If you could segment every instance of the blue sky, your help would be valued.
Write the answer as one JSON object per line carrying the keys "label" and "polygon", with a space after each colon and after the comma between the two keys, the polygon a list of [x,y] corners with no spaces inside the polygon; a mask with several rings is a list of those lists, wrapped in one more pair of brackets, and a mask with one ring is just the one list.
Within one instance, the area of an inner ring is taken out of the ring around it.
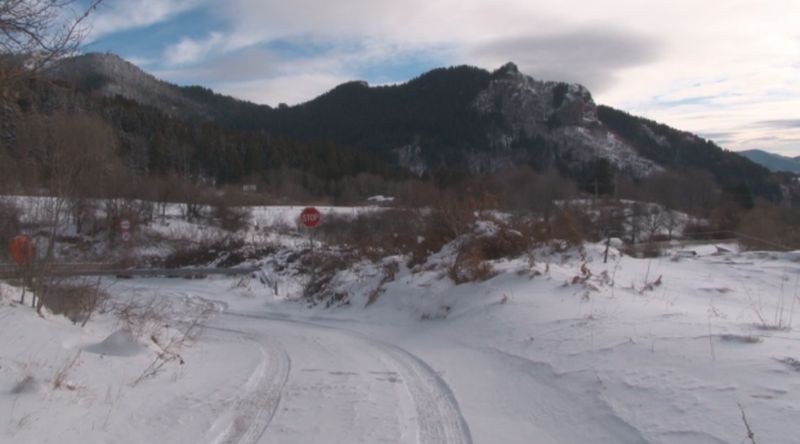
{"label": "blue sky", "polygon": [[291,0],[107,0],[92,18],[90,35],[84,51],[114,52],[161,78],[179,84],[198,84],[244,99],[272,105],[306,101],[347,80],[366,80],[372,85],[403,82],[437,66],[469,64],[493,70],[509,60],[517,63],[522,71],[537,78],[584,83],[598,101],[711,138],[729,149],[762,148],[789,155],[800,155],[800,36],[796,22],[800,15],[800,3],[795,0],[707,0],[673,0],[669,2],[637,0],[403,0]]}

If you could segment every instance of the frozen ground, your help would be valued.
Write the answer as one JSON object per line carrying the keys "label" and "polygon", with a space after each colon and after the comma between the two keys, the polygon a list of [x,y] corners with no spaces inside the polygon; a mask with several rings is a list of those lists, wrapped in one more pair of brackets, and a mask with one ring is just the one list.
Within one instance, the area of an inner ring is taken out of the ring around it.
{"label": "frozen ground", "polygon": [[[538,251],[534,257],[493,263],[499,274],[486,282],[454,286],[438,266],[447,261],[447,251],[433,257],[424,272],[412,273],[401,265],[394,280],[384,284],[376,303],[364,307],[381,280],[381,267],[366,263],[336,277],[335,285],[352,295],[350,306],[329,309],[311,308],[296,300],[298,283],[279,275],[279,296],[257,279],[138,279],[107,282],[118,309],[132,300],[149,302],[159,316],[122,322],[110,313],[100,314],[82,330],[59,316],[40,318],[28,308],[15,304],[16,289],[3,285],[0,306],[0,442],[61,443],[105,442],[314,443],[736,443],[747,442],[743,411],[758,443],[796,443],[800,429],[800,336],[792,324],[799,308],[800,253],[737,252],[734,245],[695,247],[698,256],[649,259],[622,258],[614,249],[604,265],[601,246],[588,245],[585,253]],[[165,355],[163,348],[180,355],[181,360]],[[164,365],[150,372],[161,355]]]}

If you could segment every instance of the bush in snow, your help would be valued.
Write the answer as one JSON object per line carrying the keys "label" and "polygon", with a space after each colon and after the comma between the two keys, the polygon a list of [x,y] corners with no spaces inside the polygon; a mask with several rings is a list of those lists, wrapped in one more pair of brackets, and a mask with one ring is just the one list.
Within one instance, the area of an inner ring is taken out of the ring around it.
{"label": "bush in snow", "polygon": [[236,265],[244,260],[240,252],[245,244],[243,239],[231,236],[212,236],[203,237],[195,241],[185,240],[177,245],[172,253],[165,258],[163,264],[165,268],[178,268],[190,266],[208,266],[212,265],[227,266]]}
{"label": "bush in snow", "polygon": [[385,210],[361,213],[355,216],[335,215],[327,216],[325,223],[317,229],[320,236],[327,244],[338,246],[354,254],[354,258],[364,258],[376,261],[389,255],[409,255],[411,265],[424,262],[428,255],[439,250],[455,237],[441,213],[428,210],[402,209],[389,209]]}
{"label": "bush in snow", "polygon": [[231,205],[226,195],[221,195],[214,198],[211,205],[211,214],[216,224],[221,228],[230,232],[237,232],[246,228],[250,221],[251,215],[249,208],[245,207]]}
{"label": "bush in snow", "polygon": [[59,315],[63,315],[76,324],[80,323],[84,326],[96,310],[108,299],[108,295],[100,286],[100,281],[94,282],[75,280],[63,281],[50,277],[38,278],[35,287],[37,298],[37,312],[46,307],[50,312]]}
{"label": "bush in snow", "polygon": [[750,249],[767,250],[791,250],[800,249],[800,213],[797,209],[783,208],[759,204],[755,208],[743,213],[738,229],[742,244]]}
{"label": "bush in snow", "polygon": [[468,282],[487,280],[495,275],[494,271],[488,261],[506,258],[516,258],[527,252],[534,244],[546,240],[543,236],[546,232],[543,228],[541,223],[529,218],[516,218],[505,220],[498,218],[491,218],[475,222],[473,231],[463,236],[457,241],[455,257],[452,264],[448,270],[449,277],[457,284]]}

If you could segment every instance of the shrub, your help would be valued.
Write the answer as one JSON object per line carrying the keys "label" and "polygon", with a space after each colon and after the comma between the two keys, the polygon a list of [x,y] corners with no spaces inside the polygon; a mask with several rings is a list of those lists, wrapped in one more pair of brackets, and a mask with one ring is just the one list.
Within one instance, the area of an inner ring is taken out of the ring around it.
{"label": "shrub", "polygon": [[108,298],[108,294],[101,288],[99,280],[95,283],[75,281],[61,282],[52,278],[41,278],[35,287],[38,298],[37,311],[45,307],[54,314],[63,315],[76,324],[80,323],[85,326],[91,316]]}
{"label": "shrub", "polygon": [[376,302],[385,290],[385,285],[395,280],[397,274],[399,270],[399,263],[392,261],[387,263],[383,266],[381,279],[377,287],[368,295],[368,299],[366,305],[368,306]]}
{"label": "shrub", "polygon": [[633,257],[642,258],[655,258],[663,256],[663,252],[659,244],[654,242],[647,242],[640,244],[630,244],[624,247],[623,253]]}
{"label": "shrub", "polygon": [[582,244],[586,238],[585,233],[585,228],[593,226],[590,218],[583,212],[570,208],[565,208],[558,212],[548,226],[548,229],[544,236],[547,240],[555,239],[565,241],[568,246],[577,246]]}
{"label": "shrub", "polygon": [[389,255],[411,255],[410,263],[422,263],[430,253],[440,250],[442,246],[454,238],[441,213],[435,211],[402,209],[387,209],[361,213],[355,216],[334,215],[326,217],[325,222],[317,229],[320,236],[326,243],[344,248],[357,256],[375,261]]}
{"label": "shrub", "polygon": [[236,232],[245,229],[250,221],[251,213],[250,209],[246,207],[242,207],[232,206],[227,196],[223,195],[213,198],[211,205],[211,215],[218,226],[223,229],[230,232]]}
{"label": "shrub", "polygon": [[493,277],[495,273],[488,261],[504,258],[513,258],[518,257],[528,251],[535,239],[532,234],[536,232],[535,225],[524,219],[519,219],[508,222],[495,219],[482,221],[477,224],[473,232],[463,237],[457,248],[456,257],[448,272],[449,277],[457,284],[478,281],[484,281]]}
{"label": "shrub", "polygon": [[244,260],[241,251],[245,244],[243,239],[227,236],[220,236],[218,237],[210,237],[202,239],[196,242],[186,242],[179,244],[177,248],[168,256],[164,259],[163,266],[166,268],[179,268],[189,266],[211,265],[230,266],[238,264]]}
{"label": "shrub", "polygon": [[317,250],[312,254],[310,250],[305,250],[302,254],[300,271],[309,274],[310,278],[303,290],[303,298],[313,306],[325,301],[326,308],[335,305],[344,305],[349,303],[349,295],[333,290],[331,284],[337,273],[350,267],[357,261],[357,257],[342,251],[324,250]]}
{"label": "shrub", "polygon": [[690,222],[685,227],[683,231],[683,237],[692,240],[703,240],[722,239],[726,237],[730,237],[730,234],[723,233],[714,231],[713,227],[710,227],[708,224],[700,222]]}
{"label": "shrub", "polygon": [[489,279],[495,276],[495,272],[491,265],[482,258],[479,249],[468,248],[466,249],[460,249],[453,263],[448,270],[448,275],[454,283],[459,284],[470,282],[481,282]]}
{"label": "shrub", "polygon": [[780,208],[760,203],[756,208],[746,212],[742,217],[738,229],[742,244],[748,248],[764,250],[791,250],[800,248],[800,211],[793,209]]}

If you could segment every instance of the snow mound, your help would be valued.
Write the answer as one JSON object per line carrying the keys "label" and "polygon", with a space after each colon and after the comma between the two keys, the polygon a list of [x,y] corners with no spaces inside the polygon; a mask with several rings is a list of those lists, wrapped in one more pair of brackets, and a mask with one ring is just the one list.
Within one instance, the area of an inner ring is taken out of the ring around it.
{"label": "snow mound", "polygon": [[394,201],[395,199],[394,197],[388,196],[379,195],[375,195],[367,198],[368,203],[369,202],[376,203],[390,203]]}
{"label": "snow mound", "polygon": [[104,355],[126,357],[135,356],[145,351],[146,347],[137,341],[129,330],[122,329],[113,333],[101,342],[88,346],[83,349],[89,352]]}

